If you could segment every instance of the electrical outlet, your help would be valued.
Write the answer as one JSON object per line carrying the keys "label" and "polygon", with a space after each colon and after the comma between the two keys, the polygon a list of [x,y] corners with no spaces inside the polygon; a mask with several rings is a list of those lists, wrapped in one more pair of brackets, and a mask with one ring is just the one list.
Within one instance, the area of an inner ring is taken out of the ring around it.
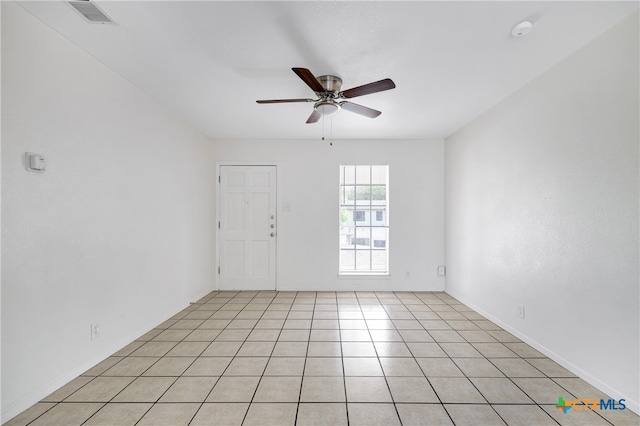
{"label": "electrical outlet", "polygon": [[440,266],[438,266],[438,276],[443,277],[446,275],[446,267],[442,265]]}
{"label": "electrical outlet", "polygon": [[95,324],[91,324],[91,340],[92,340],[96,339],[99,335],[100,329],[99,325]]}
{"label": "electrical outlet", "polygon": [[410,277],[410,273],[409,271],[405,271],[405,279],[409,279]]}
{"label": "electrical outlet", "polygon": [[525,317],[525,308],[523,304],[518,304],[517,306],[517,310],[518,316],[519,318],[524,319]]}

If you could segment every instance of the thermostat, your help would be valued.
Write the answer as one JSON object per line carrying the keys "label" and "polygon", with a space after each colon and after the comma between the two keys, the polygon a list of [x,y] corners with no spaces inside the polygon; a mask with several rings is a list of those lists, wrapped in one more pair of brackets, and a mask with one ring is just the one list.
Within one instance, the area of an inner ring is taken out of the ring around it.
{"label": "thermostat", "polygon": [[25,155],[25,166],[26,170],[31,172],[44,173],[46,164],[44,156],[36,153],[26,152]]}

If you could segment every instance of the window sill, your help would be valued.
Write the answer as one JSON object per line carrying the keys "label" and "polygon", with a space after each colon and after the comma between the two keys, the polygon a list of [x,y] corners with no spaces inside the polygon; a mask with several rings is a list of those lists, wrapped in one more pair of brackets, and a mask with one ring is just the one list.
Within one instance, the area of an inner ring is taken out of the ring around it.
{"label": "window sill", "polygon": [[359,280],[372,280],[370,279],[379,280],[386,280],[390,279],[390,273],[343,273],[338,275],[338,279]]}

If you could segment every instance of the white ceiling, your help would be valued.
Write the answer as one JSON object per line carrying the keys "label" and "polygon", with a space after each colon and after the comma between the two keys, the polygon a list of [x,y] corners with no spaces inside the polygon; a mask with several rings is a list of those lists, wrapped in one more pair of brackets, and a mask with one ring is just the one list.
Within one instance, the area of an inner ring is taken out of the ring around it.
{"label": "white ceiling", "polygon": [[[324,132],[336,139],[414,139],[447,137],[637,9],[638,1],[562,2],[460,2],[332,2],[102,1],[96,2],[118,25],[89,24],[64,1],[24,2],[21,6],[212,138],[320,138]],[[316,75],[333,74],[343,78],[343,90],[388,77],[395,81],[397,89],[356,98],[355,102],[384,112],[373,120],[345,111],[316,124],[304,124],[313,107],[308,103],[257,105],[256,99],[307,98],[315,95],[291,70],[292,66],[308,68]],[[534,32],[523,38],[513,38],[509,32],[514,25],[524,19],[534,22]]]}

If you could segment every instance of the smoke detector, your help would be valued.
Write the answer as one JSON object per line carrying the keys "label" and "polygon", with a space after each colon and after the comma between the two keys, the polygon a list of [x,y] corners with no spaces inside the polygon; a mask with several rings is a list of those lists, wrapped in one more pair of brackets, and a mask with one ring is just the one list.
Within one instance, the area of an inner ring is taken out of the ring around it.
{"label": "smoke detector", "polygon": [[527,34],[532,31],[533,25],[530,21],[524,21],[517,24],[513,27],[511,32],[512,36],[517,37],[521,37]]}

